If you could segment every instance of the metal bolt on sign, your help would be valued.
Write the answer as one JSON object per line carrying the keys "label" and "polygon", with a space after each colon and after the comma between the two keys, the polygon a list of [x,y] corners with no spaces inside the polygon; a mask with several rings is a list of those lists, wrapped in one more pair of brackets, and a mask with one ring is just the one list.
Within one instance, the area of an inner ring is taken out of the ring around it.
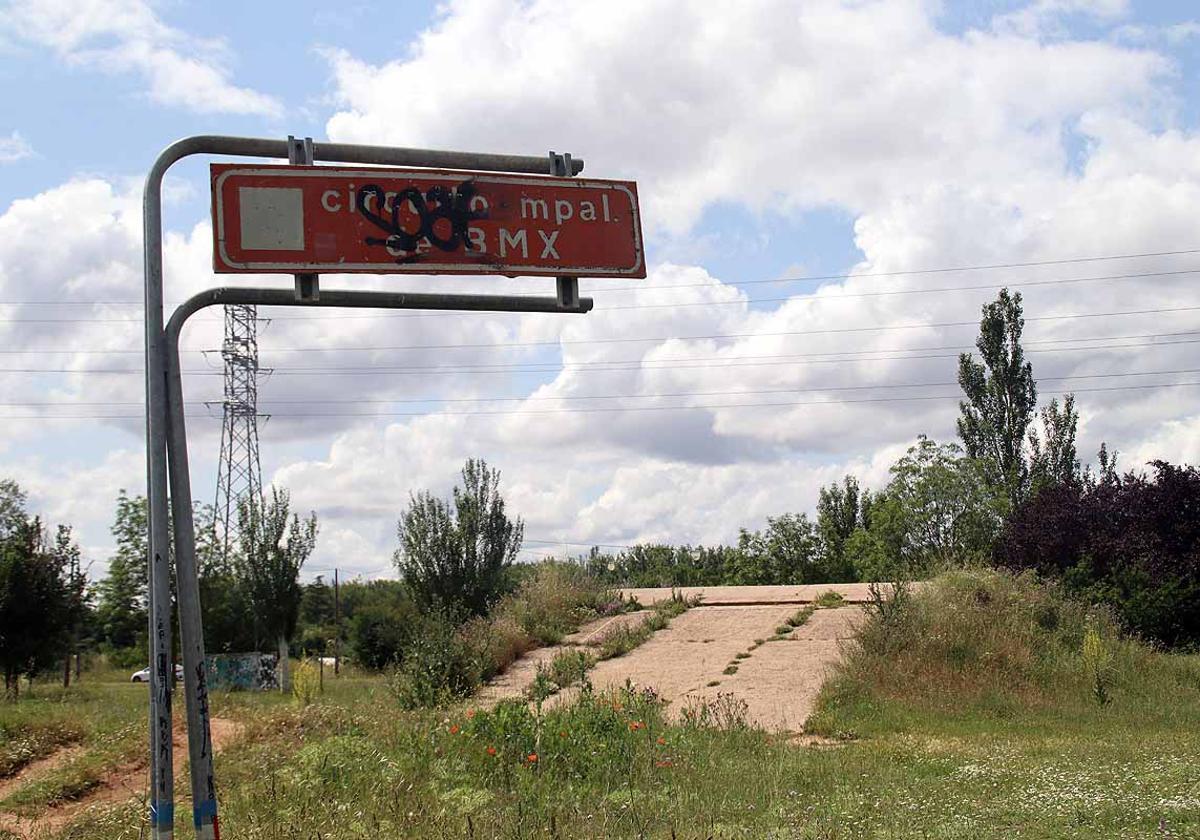
{"label": "metal bolt on sign", "polygon": [[[646,277],[635,184],[576,179],[584,161],[551,153],[549,178],[546,158],[313,142],[207,135],[182,139],[163,151],[148,173],[144,193],[146,414],[150,603],[150,821],[153,840],[172,838],[174,814],[172,763],[168,495],[173,528],[194,824],[198,840],[218,840],[220,835],[212,750],[179,348],[180,334],[189,317],[204,307],[219,305],[331,307],[587,314],[594,302],[578,295],[578,276]],[[286,159],[292,166],[214,167],[214,268],[231,273],[294,273],[295,289],[219,286],[188,298],[164,323],[161,187],[165,173],[181,158],[199,154]],[[557,277],[556,297],[533,297],[318,289],[318,267],[377,273],[546,275]],[[313,166],[317,160],[373,167],[355,170]],[[532,179],[494,174],[543,175]],[[374,167],[416,167],[412,171]]]}

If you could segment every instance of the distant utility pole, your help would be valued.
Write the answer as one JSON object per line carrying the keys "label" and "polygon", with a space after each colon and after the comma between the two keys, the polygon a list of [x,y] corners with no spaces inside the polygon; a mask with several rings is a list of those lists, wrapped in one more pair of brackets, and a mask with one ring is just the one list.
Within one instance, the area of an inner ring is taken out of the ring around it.
{"label": "distant utility pole", "polygon": [[226,305],[224,319],[224,340],[221,351],[224,364],[223,426],[216,495],[214,524],[221,556],[228,561],[233,537],[236,531],[239,504],[246,501],[260,507],[263,499],[257,420],[257,383],[259,371],[257,336],[257,311],[254,305]]}

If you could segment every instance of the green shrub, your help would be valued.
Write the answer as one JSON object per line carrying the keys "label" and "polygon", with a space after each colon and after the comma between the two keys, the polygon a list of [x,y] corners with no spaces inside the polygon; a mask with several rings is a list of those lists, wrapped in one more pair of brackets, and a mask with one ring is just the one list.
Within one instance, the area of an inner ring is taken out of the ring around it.
{"label": "green shrub", "polygon": [[389,687],[403,709],[441,706],[470,693],[480,684],[479,655],[470,649],[451,620],[442,613],[433,612],[423,616],[413,633],[401,664],[390,676]]}
{"label": "green shrub", "polygon": [[549,674],[554,683],[561,689],[582,681],[586,678],[587,672],[596,661],[595,657],[586,651],[576,650],[568,650],[559,653],[552,660],[549,666]]}
{"label": "green shrub", "polygon": [[393,603],[375,602],[367,603],[356,612],[350,623],[349,641],[351,650],[357,663],[370,670],[380,670],[402,661],[413,628],[419,621],[419,614],[412,602],[406,599]]}

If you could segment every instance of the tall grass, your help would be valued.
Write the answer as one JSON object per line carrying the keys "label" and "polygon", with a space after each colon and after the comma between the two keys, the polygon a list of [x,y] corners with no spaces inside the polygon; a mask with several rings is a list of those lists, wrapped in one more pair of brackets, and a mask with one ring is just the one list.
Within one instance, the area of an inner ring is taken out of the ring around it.
{"label": "tall grass", "polygon": [[1125,691],[1134,702],[1154,690],[1169,691],[1174,685],[1175,662],[1124,636],[1110,612],[1072,599],[1058,586],[1028,573],[1017,575],[995,570],[958,570],[944,575],[880,609],[869,610],[834,679],[825,685],[820,712],[808,723],[811,730],[834,735],[847,718],[846,709],[857,709],[847,716],[871,728],[871,709],[879,710],[893,700],[912,708],[982,715],[1009,714],[1022,709],[1075,709],[1091,700],[1105,704]]}

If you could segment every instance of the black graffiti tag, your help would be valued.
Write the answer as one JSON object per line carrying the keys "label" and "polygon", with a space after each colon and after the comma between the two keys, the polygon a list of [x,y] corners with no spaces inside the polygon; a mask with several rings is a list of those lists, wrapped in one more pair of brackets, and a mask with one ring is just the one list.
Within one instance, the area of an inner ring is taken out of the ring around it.
{"label": "black graffiti tag", "polygon": [[[471,204],[476,195],[474,184],[468,181],[450,189],[437,185],[422,193],[418,188],[411,186],[394,193],[387,192],[377,184],[364,185],[357,192],[357,209],[368,221],[385,233],[385,237],[366,237],[366,245],[383,245],[393,252],[414,253],[423,239],[442,251],[454,251],[464,244],[470,250],[469,226],[472,221],[488,217],[485,209],[473,210]],[[407,220],[413,230],[406,229],[401,215],[406,204],[416,218]],[[398,260],[415,258],[413,254]]]}

